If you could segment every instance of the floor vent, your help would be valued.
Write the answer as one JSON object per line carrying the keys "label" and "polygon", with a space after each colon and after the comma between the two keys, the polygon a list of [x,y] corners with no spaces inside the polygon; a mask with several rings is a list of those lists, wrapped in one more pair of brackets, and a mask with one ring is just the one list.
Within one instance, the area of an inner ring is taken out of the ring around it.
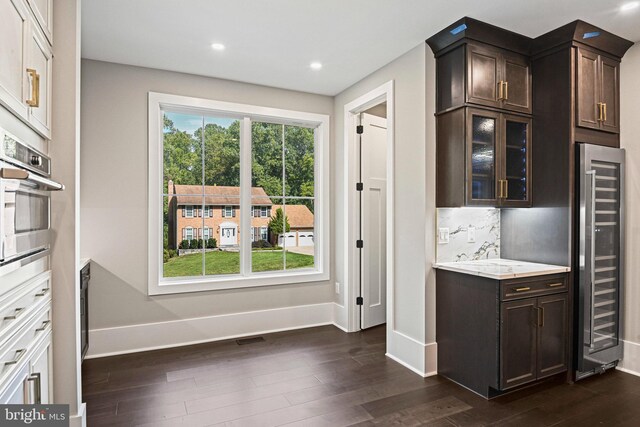
{"label": "floor vent", "polygon": [[236,340],[237,345],[245,345],[252,344],[265,341],[263,337],[259,336],[260,337],[255,337],[240,339]]}

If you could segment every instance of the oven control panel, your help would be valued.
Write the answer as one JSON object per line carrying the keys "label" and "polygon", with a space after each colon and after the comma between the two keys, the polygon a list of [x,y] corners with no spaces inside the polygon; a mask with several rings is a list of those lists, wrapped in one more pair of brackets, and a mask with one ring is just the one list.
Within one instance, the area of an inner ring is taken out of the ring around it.
{"label": "oven control panel", "polygon": [[32,171],[40,175],[46,176],[50,176],[50,159],[45,155],[19,140],[8,132],[0,128],[0,158],[8,162]]}

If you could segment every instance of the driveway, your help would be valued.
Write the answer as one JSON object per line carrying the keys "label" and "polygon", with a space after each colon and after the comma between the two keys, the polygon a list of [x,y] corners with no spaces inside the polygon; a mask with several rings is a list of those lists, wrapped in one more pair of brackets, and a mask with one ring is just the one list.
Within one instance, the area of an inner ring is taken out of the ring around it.
{"label": "driveway", "polygon": [[302,247],[298,246],[293,246],[295,247],[287,247],[286,250],[295,253],[306,255],[314,255],[314,246],[306,246]]}

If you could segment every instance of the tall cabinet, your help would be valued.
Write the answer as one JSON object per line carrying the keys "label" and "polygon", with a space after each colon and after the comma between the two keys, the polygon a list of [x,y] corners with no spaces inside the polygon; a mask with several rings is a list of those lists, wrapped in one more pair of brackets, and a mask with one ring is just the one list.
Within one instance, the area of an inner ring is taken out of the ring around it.
{"label": "tall cabinet", "polygon": [[531,39],[470,18],[463,18],[427,40],[436,57],[437,87],[436,113],[437,131],[437,190],[436,202],[438,207],[483,206],[507,207],[527,207],[531,205],[532,78],[529,51]]}
{"label": "tall cabinet", "polygon": [[[52,366],[52,346],[51,273],[48,269],[48,257],[40,257],[39,261],[14,269],[4,270],[0,279],[0,404],[47,404],[53,402]],[[51,111],[53,42],[52,14],[53,0],[0,0],[0,15],[2,22],[0,26],[0,108],[8,111],[19,120],[10,119],[11,126],[19,127],[22,134],[35,134],[33,140],[39,140],[45,148],[51,136]]]}

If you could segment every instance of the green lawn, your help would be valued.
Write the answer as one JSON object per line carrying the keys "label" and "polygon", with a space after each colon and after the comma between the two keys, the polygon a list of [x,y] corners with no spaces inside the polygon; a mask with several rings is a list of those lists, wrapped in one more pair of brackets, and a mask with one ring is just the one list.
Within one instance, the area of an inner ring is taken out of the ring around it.
{"label": "green lawn", "polygon": [[[238,273],[240,268],[239,256],[238,252],[214,251],[205,253],[205,270],[207,275],[214,275]],[[164,277],[200,276],[202,271],[202,254],[192,254],[171,258],[164,266]],[[284,269],[282,251],[252,251],[252,271],[256,272],[267,271],[275,271]],[[308,255],[286,252],[286,259],[287,269],[306,268],[314,266],[314,256]]]}

